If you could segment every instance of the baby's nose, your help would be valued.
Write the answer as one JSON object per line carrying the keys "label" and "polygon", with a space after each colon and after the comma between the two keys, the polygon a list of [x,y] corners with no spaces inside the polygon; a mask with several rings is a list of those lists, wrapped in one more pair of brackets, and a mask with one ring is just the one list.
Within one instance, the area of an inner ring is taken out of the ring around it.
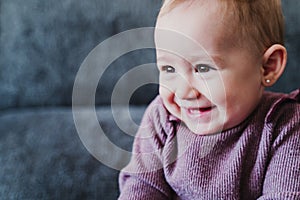
{"label": "baby's nose", "polygon": [[200,94],[200,92],[192,86],[193,85],[186,80],[181,80],[178,84],[176,88],[176,94],[175,92],[176,97],[180,99],[187,100],[195,99],[199,98]]}

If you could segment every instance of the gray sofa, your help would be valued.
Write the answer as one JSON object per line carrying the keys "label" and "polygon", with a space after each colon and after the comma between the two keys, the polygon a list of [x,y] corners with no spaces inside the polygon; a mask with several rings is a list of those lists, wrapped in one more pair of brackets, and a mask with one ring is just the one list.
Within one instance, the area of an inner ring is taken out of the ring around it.
{"label": "gray sofa", "polygon": [[[72,94],[75,78],[80,66],[91,50],[111,36],[130,29],[144,27],[152,27],[155,23],[155,18],[161,4],[161,0],[87,0],[83,1],[75,0],[0,0],[0,108],[0,199],[117,199],[118,193],[118,169],[100,161],[83,142],[74,122],[72,110]],[[110,64],[99,81],[94,100],[99,124],[108,139],[115,145],[130,152],[136,126],[132,126],[131,122],[139,123],[146,106],[157,94],[157,84],[149,84],[139,87],[133,94],[129,100],[130,105],[118,103],[116,115],[119,123],[114,119],[111,103],[112,92],[119,79],[131,69],[142,64],[155,62],[154,50],[146,48],[130,52],[120,57]],[[275,91],[288,92],[299,87],[300,39],[300,0],[284,0],[283,5],[286,18],[286,44],[289,54],[288,67],[282,78],[271,90]],[[105,155],[114,164],[122,161],[118,166],[124,165],[128,160],[109,151],[101,141],[93,140],[94,151],[100,150],[100,155]],[[97,132],[95,125],[89,125],[88,120],[84,129],[88,132]],[[155,79],[158,72],[154,71],[143,75]],[[126,130],[132,131],[131,136],[118,125],[123,122]],[[130,87],[130,82],[122,86],[126,95],[126,87]],[[111,54],[112,49],[107,49],[107,57]],[[86,109],[83,103],[81,109]],[[130,118],[127,112],[129,108]]]}

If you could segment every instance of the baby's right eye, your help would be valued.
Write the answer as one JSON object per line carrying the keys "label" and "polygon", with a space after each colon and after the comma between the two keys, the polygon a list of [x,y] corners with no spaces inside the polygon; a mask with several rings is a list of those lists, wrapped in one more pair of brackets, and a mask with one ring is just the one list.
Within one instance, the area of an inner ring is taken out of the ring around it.
{"label": "baby's right eye", "polygon": [[169,65],[164,65],[166,66],[162,66],[161,70],[162,68],[162,71],[169,73],[174,73],[175,72],[175,68]]}

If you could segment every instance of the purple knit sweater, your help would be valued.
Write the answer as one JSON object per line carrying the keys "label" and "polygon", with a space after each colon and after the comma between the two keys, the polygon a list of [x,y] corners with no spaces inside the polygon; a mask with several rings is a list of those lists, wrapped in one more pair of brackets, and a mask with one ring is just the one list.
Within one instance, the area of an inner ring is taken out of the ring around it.
{"label": "purple knit sweater", "polygon": [[147,109],[134,142],[132,159],[126,168],[121,171],[119,179],[121,194],[119,199],[123,200],[158,200],[162,199],[205,200],[219,200],[254,199],[265,200],[300,199],[300,110],[299,97],[300,89],[288,95],[265,92],[260,104],[244,122],[237,126],[218,134],[207,136],[196,135],[189,131],[186,126],[167,112],[159,96],[153,101]]}

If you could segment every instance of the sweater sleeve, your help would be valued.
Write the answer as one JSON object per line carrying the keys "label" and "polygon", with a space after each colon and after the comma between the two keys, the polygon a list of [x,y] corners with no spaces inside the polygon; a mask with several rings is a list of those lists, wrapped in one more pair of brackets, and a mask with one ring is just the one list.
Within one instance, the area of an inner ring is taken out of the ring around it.
{"label": "sweater sleeve", "polygon": [[275,129],[278,133],[274,139],[273,144],[271,148],[271,152],[269,164],[266,172],[263,188],[262,195],[258,200],[278,200],[285,199],[289,200],[300,199],[300,122],[300,108],[299,104],[289,104],[285,106],[285,109],[281,109],[278,113],[280,115],[275,126],[274,125]]}
{"label": "sweater sleeve", "polygon": [[159,120],[157,104],[153,103],[147,108],[141,124],[134,141],[131,160],[127,166],[122,170],[119,176],[119,181],[120,193],[119,200],[157,200],[172,199],[172,190],[165,178],[163,168],[163,161],[161,156],[165,138],[162,127],[159,126]]}

